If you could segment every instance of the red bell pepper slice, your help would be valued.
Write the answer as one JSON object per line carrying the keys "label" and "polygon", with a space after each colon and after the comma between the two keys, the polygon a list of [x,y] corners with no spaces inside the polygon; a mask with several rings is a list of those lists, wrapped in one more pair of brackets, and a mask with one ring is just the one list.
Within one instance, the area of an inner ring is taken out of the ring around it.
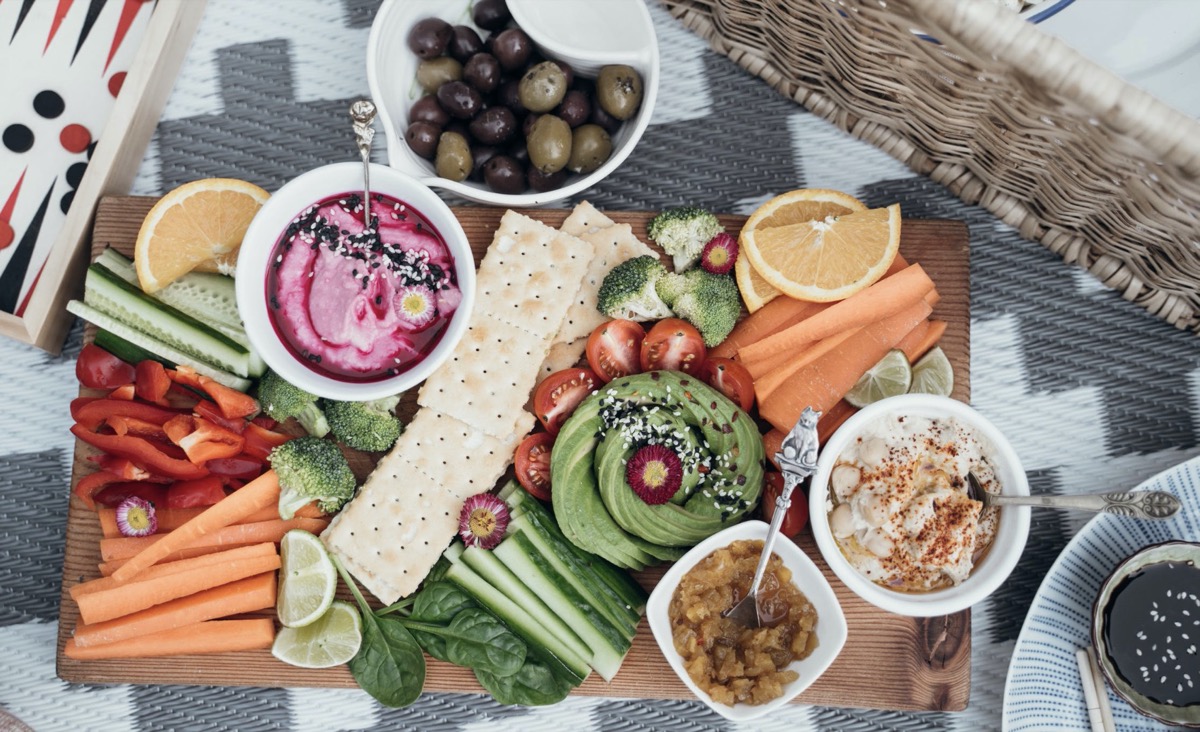
{"label": "red bell pepper slice", "polygon": [[234,419],[226,419],[215,402],[205,399],[200,399],[192,409],[194,415],[208,420],[224,428],[242,435],[247,424],[245,420],[240,418]]}
{"label": "red bell pepper slice", "polygon": [[210,475],[205,477],[186,481],[178,481],[169,486],[166,491],[166,508],[172,509],[179,508],[191,508],[211,506],[226,497],[224,482],[222,476],[216,475]]}
{"label": "red bell pepper slice", "polygon": [[129,383],[115,388],[108,394],[108,398],[113,400],[132,401],[136,395],[135,384]]}
{"label": "red bell pepper slice", "polygon": [[84,476],[77,481],[73,489],[73,494],[82,499],[89,509],[95,510],[95,496],[101,489],[110,484],[120,482],[124,480],[121,476],[102,470]]}
{"label": "red bell pepper slice", "polygon": [[205,465],[209,472],[229,478],[234,478],[242,480],[251,480],[262,474],[267,467],[264,463],[245,454],[232,457],[209,460]]}
{"label": "red bell pepper slice", "polygon": [[97,464],[100,470],[114,474],[121,480],[132,481],[141,481],[148,480],[153,477],[151,473],[127,458],[104,454],[88,457],[89,461]]}
{"label": "red bell pepper slice", "polygon": [[167,487],[163,485],[152,483],[131,481],[133,482],[119,482],[108,485],[103,488],[94,495],[95,503],[99,506],[110,508],[116,508],[129,497],[137,497],[147,501],[157,507],[166,507]]}
{"label": "red bell pepper slice", "polygon": [[166,405],[166,395],[172,384],[163,366],[160,362],[152,360],[143,360],[136,365],[135,392],[140,399],[160,405]]}
{"label": "red bell pepper slice", "polygon": [[293,436],[265,429],[252,422],[247,425],[243,433],[245,444],[243,451],[245,454],[265,462],[268,458],[269,453],[276,447],[292,439]]}
{"label": "red bell pepper slice", "polygon": [[77,399],[73,401],[71,407],[72,415],[76,422],[85,428],[93,431],[113,416],[127,417],[159,425],[184,412],[178,410],[138,401],[126,401],[118,399],[107,398],[94,400],[83,404],[78,404],[81,400]]}
{"label": "red bell pepper slice", "polygon": [[261,414],[255,417],[250,421],[254,424],[268,430],[275,430],[280,423],[264,414]]}
{"label": "red bell pepper slice", "polygon": [[242,436],[203,418],[186,415],[180,415],[164,423],[164,429],[171,441],[183,449],[190,461],[197,465],[202,465],[209,460],[234,456],[241,453],[244,443]]}
{"label": "red bell pepper slice", "polygon": [[215,401],[225,418],[230,419],[249,417],[259,411],[259,405],[253,397],[224,385],[206,376],[200,374],[190,367],[179,365],[176,370],[167,372],[171,379],[177,383],[201,390]]}
{"label": "red bell pepper slice", "polygon": [[90,445],[110,454],[128,458],[141,465],[153,473],[172,479],[188,479],[202,477],[208,472],[203,466],[194,464],[187,460],[174,458],[153,442],[140,437],[128,435],[110,435],[93,432],[78,423],[69,429],[77,438]]}
{"label": "red bell pepper slice", "polygon": [[76,375],[79,382],[85,387],[97,389],[112,389],[133,382],[135,378],[135,371],[134,367],[93,343],[83,346],[76,364]]}
{"label": "red bell pepper slice", "polygon": [[157,440],[166,440],[167,438],[162,426],[154,423],[129,417],[111,416],[104,421],[106,425],[119,435],[131,434],[137,436]]}

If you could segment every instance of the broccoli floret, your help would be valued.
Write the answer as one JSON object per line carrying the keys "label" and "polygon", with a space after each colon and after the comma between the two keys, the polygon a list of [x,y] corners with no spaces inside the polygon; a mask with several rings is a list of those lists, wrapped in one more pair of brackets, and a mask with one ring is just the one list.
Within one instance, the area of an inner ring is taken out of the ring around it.
{"label": "broccoli floret", "polygon": [[738,288],[733,278],[727,275],[717,275],[696,267],[681,276],[681,291],[672,306],[678,316],[688,321],[698,329],[708,347],[714,347],[723,341],[734,328],[741,310],[741,301]]}
{"label": "broccoli floret", "polygon": [[378,452],[390,449],[401,434],[402,424],[395,414],[395,409],[399,401],[399,395],[365,402],[343,402],[328,400],[324,401],[324,407],[331,431],[337,440],[352,448],[372,452]]}
{"label": "broccoli floret", "polygon": [[661,319],[673,315],[670,309],[655,292],[656,283],[668,273],[656,257],[646,255],[627,260],[613,268],[605,277],[598,292],[598,311],[609,317],[641,321]]}
{"label": "broccoli floret", "polygon": [[281,422],[291,417],[295,418],[310,436],[323,437],[329,432],[329,425],[325,416],[318,403],[318,397],[295,386],[272,371],[267,371],[258,382],[257,397],[261,407],[266,415]]}
{"label": "broccoli floret", "polygon": [[648,224],[648,233],[651,239],[673,257],[675,272],[682,272],[688,269],[698,260],[705,245],[723,229],[715,215],[700,208],[690,206],[664,210]]}
{"label": "broccoli floret", "polygon": [[681,274],[669,273],[658,279],[656,286],[656,293],[661,300],[670,308],[688,288],[688,278]]}
{"label": "broccoli floret", "polygon": [[343,454],[334,442],[311,436],[294,438],[270,451],[268,459],[279,480],[280,485],[279,512],[282,519],[291,519],[298,509],[316,500],[320,509],[327,514],[337,512],[353,496],[356,486],[355,478]]}

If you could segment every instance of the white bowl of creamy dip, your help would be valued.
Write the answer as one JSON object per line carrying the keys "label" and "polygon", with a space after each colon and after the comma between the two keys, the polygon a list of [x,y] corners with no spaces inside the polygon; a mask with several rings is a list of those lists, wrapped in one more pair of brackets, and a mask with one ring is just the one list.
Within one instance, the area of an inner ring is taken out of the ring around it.
{"label": "white bowl of creamy dip", "polygon": [[984,508],[968,496],[967,473],[974,473],[986,491],[1007,495],[1029,495],[1029,486],[1018,456],[1000,431],[970,406],[947,397],[913,394],[882,400],[859,411],[839,428],[823,447],[809,492],[811,522],[817,545],[833,572],[856,594],[880,608],[902,615],[924,617],[953,613],[976,604],[997,589],[1015,568],[1029,534],[1029,507]]}
{"label": "white bowl of creamy dip", "polygon": [[465,331],[474,298],[475,262],[465,232],[449,207],[425,185],[388,167],[371,165],[370,213],[374,226],[366,227],[362,200],[363,169],[360,163],[338,163],[312,170],[285,184],[269,198],[249,226],[239,254],[236,281],[238,306],[252,344],[269,367],[287,381],[318,396],[343,401],[367,401],[397,394],[419,384],[445,361]]}

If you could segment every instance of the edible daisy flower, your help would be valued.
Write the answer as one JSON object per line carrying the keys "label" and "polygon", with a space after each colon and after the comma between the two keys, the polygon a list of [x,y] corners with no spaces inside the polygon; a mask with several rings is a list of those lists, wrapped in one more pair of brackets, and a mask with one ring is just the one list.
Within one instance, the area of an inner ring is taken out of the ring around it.
{"label": "edible daisy flower", "polygon": [[480,493],[467,499],[460,514],[459,525],[459,534],[466,546],[474,546],[489,550],[495,548],[503,538],[510,519],[508,508],[504,502],[490,493]]}

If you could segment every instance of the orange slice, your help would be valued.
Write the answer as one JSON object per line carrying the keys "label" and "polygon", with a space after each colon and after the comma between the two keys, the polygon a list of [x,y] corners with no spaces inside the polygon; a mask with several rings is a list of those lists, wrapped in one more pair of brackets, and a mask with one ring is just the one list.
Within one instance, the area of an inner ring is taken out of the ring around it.
{"label": "orange slice", "polygon": [[202,266],[207,271],[215,271],[221,263],[231,268],[251,220],[269,196],[268,192],[250,183],[234,179],[202,179],[185,184],[171,191],[156,203],[144,220],[135,245],[134,256],[136,270],[142,289],[148,293],[157,291],[184,275]]}
{"label": "orange slice", "polygon": [[[779,195],[760,206],[751,216],[743,227],[742,235],[759,229],[796,224],[868,209],[863,203],[845,193],[824,189],[800,189]],[[748,257],[740,256],[735,265],[735,276],[744,301],[748,310],[754,312],[781,294],[779,290],[764,279],[752,265]],[[744,249],[744,239],[738,243]]]}
{"label": "orange slice", "polygon": [[797,223],[746,230],[742,233],[743,253],[765,281],[787,295],[800,300],[826,302],[843,299],[863,289],[881,278],[898,253],[901,223],[900,206],[892,206]]}

